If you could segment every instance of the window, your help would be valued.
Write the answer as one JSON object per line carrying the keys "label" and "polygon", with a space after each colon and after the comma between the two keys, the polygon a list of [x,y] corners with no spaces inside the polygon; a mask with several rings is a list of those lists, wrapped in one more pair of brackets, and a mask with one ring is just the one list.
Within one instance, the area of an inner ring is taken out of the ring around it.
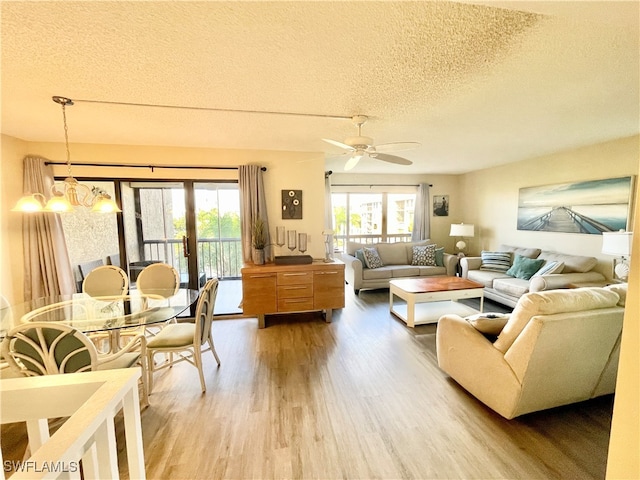
{"label": "window", "polygon": [[379,193],[332,193],[332,204],[336,247],[343,252],[347,241],[351,241],[363,243],[390,242],[406,241],[410,239],[413,226],[416,193],[397,193],[381,192]]}

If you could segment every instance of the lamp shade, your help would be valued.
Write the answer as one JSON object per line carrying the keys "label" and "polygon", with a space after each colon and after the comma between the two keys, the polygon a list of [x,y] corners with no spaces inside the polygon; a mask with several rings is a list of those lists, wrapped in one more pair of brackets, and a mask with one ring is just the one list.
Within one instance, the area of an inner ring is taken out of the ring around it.
{"label": "lamp shade", "polygon": [[633,238],[633,232],[618,231],[620,232],[603,232],[602,253],[615,256],[629,256],[631,253]]}
{"label": "lamp shade", "polygon": [[474,224],[466,224],[460,223],[462,224],[451,224],[450,235],[456,237],[474,237]]}

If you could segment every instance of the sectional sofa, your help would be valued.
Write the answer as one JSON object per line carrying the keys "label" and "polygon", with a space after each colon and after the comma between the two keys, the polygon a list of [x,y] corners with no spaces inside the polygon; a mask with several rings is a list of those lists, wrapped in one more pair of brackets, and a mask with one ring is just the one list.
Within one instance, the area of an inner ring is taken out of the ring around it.
{"label": "sectional sofa", "polygon": [[534,274],[530,279],[513,277],[505,271],[492,270],[490,266],[483,264],[483,257],[465,257],[460,259],[461,272],[463,277],[481,283],[485,286],[485,297],[509,306],[514,307],[521,296],[528,292],[536,292],[569,287],[572,284],[605,284],[606,277],[593,269],[597,266],[598,260],[594,257],[573,255],[538,249],[505,245],[501,245],[492,253],[508,254],[509,261],[508,268],[513,265],[518,256],[541,261],[540,267],[554,264],[554,273]]}
{"label": "sectional sofa", "polygon": [[[347,242],[346,252],[342,254],[341,258],[345,264],[345,280],[353,289],[356,294],[363,289],[389,288],[389,280],[401,278],[447,275],[455,276],[458,263],[458,256],[445,253],[442,248],[438,249],[436,265],[412,265],[412,263],[425,263],[423,262],[415,262],[413,256],[413,246],[425,246],[433,243],[429,239],[418,242],[406,242],[365,244],[354,242]],[[372,268],[368,268],[363,257],[357,258],[357,252],[365,248],[376,248],[383,266]]]}

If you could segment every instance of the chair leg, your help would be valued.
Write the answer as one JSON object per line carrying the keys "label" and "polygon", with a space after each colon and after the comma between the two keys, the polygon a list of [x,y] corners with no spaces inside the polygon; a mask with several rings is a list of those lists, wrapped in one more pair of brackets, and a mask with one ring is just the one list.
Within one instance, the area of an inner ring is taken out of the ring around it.
{"label": "chair leg", "polygon": [[214,344],[211,334],[209,334],[208,342],[211,350],[218,365],[219,367],[221,363],[216,350]]}
{"label": "chair leg", "polygon": [[146,355],[141,355],[140,360],[142,373],[141,378],[143,394],[144,407],[149,407],[149,400],[148,371],[147,360]]}
{"label": "chair leg", "polygon": [[148,395],[152,394],[153,384],[154,362],[154,351],[148,351],[146,360],[147,364],[147,371],[148,379],[147,383]]}
{"label": "chair leg", "polygon": [[203,372],[202,357],[202,352],[197,349],[194,349],[194,360],[199,374],[202,391],[202,393],[206,393],[206,386]]}

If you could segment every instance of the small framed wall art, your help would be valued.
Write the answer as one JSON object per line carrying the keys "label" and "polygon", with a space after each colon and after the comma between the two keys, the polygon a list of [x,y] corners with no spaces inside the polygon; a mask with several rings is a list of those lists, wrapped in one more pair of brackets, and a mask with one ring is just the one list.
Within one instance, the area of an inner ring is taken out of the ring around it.
{"label": "small framed wall art", "polygon": [[282,190],[282,219],[302,219],[302,190]]}
{"label": "small framed wall art", "polygon": [[448,216],[449,212],[449,195],[435,195],[433,198],[433,216]]}

